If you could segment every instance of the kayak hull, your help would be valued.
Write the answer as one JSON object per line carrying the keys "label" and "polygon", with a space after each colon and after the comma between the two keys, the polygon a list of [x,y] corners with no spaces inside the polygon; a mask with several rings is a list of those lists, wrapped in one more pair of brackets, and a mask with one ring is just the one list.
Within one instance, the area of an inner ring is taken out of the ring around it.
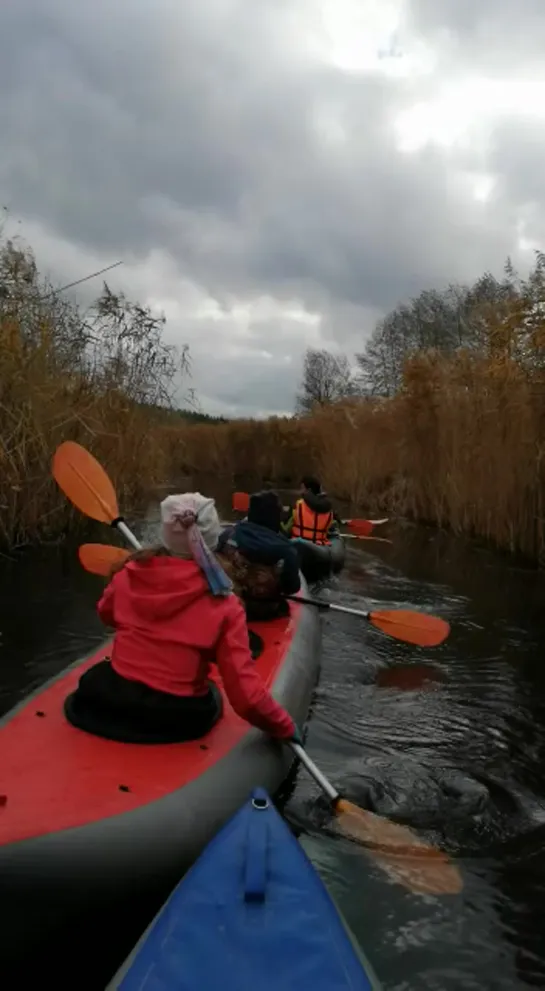
{"label": "kayak hull", "polygon": [[[187,743],[149,746],[117,743],[93,737],[67,724],[63,711],[63,699],[73,690],[83,670],[107,654],[107,646],[91,657],[79,662],[46,685],[0,721],[0,794],[6,798],[0,809],[0,894],[10,909],[0,929],[0,961],[4,962],[49,938],[63,926],[75,923],[79,910],[88,912],[153,892],[168,891],[257,784],[262,784],[274,795],[288,775],[293,759],[289,748],[274,741],[235,716],[224,695],[224,717],[205,738]],[[287,708],[300,727],[306,721],[320,665],[320,623],[315,609],[294,604],[290,618],[251,626],[265,641],[265,650],[256,663],[275,698]],[[223,693],[218,673],[213,675]]]}
{"label": "kayak hull", "polygon": [[292,542],[298,554],[300,568],[307,581],[312,583],[326,578],[341,571],[345,562],[345,543],[342,537],[334,537],[328,545],[319,545],[301,538],[294,538]]}
{"label": "kayak hull", "polygon": [[210,991],[301,991],[302,987],[320,991],[372,991],[379,987],[367,961],[357,949],[345,923],[306,854],[272,804],[265,790],[259,788],[211,842],[185,878],[181,881],[108,986],[107,991],[200,991],[203,987]]}

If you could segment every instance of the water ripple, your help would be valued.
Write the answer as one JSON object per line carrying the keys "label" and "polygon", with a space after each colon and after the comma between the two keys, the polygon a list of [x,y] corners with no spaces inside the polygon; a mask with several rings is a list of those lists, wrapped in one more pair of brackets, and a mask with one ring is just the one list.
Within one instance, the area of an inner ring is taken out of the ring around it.
{"label": "water ripple", "polygon": [[[427,651],[401,643],[350,616],[331,616],[324,626],[324,663],[308,740],[310,751],[350,799],[410,826],[460,859],[466,886],[460,900],[418,899],[388,881],[369,857],[316,817],[316,789],[301,775],[287,812],[307,824],[313,860],[322,871],[388,991],[508,990],[545,985],[545,945],[535,937],[545,886],[545,843],[539,832],[545,828],[545,707],[540,646],[545,630],[533,601],[539,594],[537,574],[508,568],[504,561],[475,553],[467,544],[463,551],[443,534],[420,541],[414,527],[405,546],[402,535],[395,548],[369,553],[351,548],[346,573],[335,585],[321,587],[323,596],[355,608],[415,608],[444,617],[451,623],[451,637],[439,648]],[[436,552],[434,539],[449,552]],[[525,875],[525,865],[530,858],[533,866]],[[486,579],[477,580],[486,565]],[[426,671],[434,672],[426,686]]]}

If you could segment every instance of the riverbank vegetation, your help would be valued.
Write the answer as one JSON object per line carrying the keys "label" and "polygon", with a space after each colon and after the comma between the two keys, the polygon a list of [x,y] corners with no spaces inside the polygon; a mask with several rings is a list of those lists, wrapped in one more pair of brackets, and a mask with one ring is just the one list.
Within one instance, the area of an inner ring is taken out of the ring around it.
{"label": "riverbank vegetation", "polygon": [[489,539],[498,546],[545,562],[545,256],[538,253],[533,270],[523,279],[508,265],[501,281],[488,274],[469,287],[450,286],[442,292],[427,291],[397,308],[378,324],[353,368],[345,357],[318,350],[307,352],[295,417],[230,421],[176,408],[173,398],[189,375],[189,350],[173,348],[164,341],[164,320],[105,286],[96,303],[85,313],[40,278],[31,250],[6,241],[0,247],[0,537],[5,546],[59,534],[79,520],[55,486],[50,473],[51,454],[62,440],[73,439],[87,446],[110,470],[124,508],[131,509],[157,486],[189,476],[221,477],[237,488],[242,479],[296,485],[302,472],[317,472],[330,493],[363,510],[411,517]]}
{"label": "riverbank vegetation", "polygon": [[78,520],[51,478],[51,457],[58,443],[69,438],[88,446],[108,467],[118,487],[121,505],[131,505],[146,495],[154,484],[164,480],[170,470],[170,426],[164,427],[175,387],[189,370],[188,348],[178,351],[163,341],[164,319],[114,293],[105,285],[97,303],[84,313],[40,277],[31,249],[9,240],[0,245],[0,543],[9,546],[58,534]]}
{"label": "riverbank vegetation", "polygon": [[259,422],[234,422],[216,427],[198,426],[180,436],[180,458],[189,473],[199,467],[214,473],[271,478],[288,485],[296,482],[302,470],[319,472],[328,491],[370,511],[407,516],[487,539],[499,547],[545,561],[545,256],[538,254],[530,276],[521,279],[508,263],[501,281],[488,274],[469,287],[450,286],[443,292],[424,292],[407,304],[401,305],[379,323],[358,360],[356,374],[348,374],[346,361],[322,352],[308,352],[298,404],[303,416]]}

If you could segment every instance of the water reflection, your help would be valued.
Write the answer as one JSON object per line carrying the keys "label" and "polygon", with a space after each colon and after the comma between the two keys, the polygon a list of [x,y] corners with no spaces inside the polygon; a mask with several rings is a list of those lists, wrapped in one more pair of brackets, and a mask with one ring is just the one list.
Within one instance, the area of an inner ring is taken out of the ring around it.
{"label": "water reflection", "polygon": [[418,663],[404,665],[396,664],[378,671],[376,679],[377,686],[381,688],[394,689],[400,691],[428,691],[433,690],[446,680],[446,674],[430,664]]}

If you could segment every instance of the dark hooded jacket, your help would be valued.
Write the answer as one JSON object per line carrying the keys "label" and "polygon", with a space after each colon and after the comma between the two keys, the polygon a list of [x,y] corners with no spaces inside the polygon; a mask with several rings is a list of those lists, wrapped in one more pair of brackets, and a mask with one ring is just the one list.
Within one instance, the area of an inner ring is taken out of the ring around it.
{"label": "dark hooded jacket", "polygon": [[297,555],[288,538],[280,532],[282,508],[276,494],[270,491],[252,495],[247,519],[223,531],[216,551],[222,564],[234,583],[236,593],[246,602],[248,618],[269,618],[278,613],[277,602],[282,594],[289,595],[295,594],[300,588],[300,579]]}

